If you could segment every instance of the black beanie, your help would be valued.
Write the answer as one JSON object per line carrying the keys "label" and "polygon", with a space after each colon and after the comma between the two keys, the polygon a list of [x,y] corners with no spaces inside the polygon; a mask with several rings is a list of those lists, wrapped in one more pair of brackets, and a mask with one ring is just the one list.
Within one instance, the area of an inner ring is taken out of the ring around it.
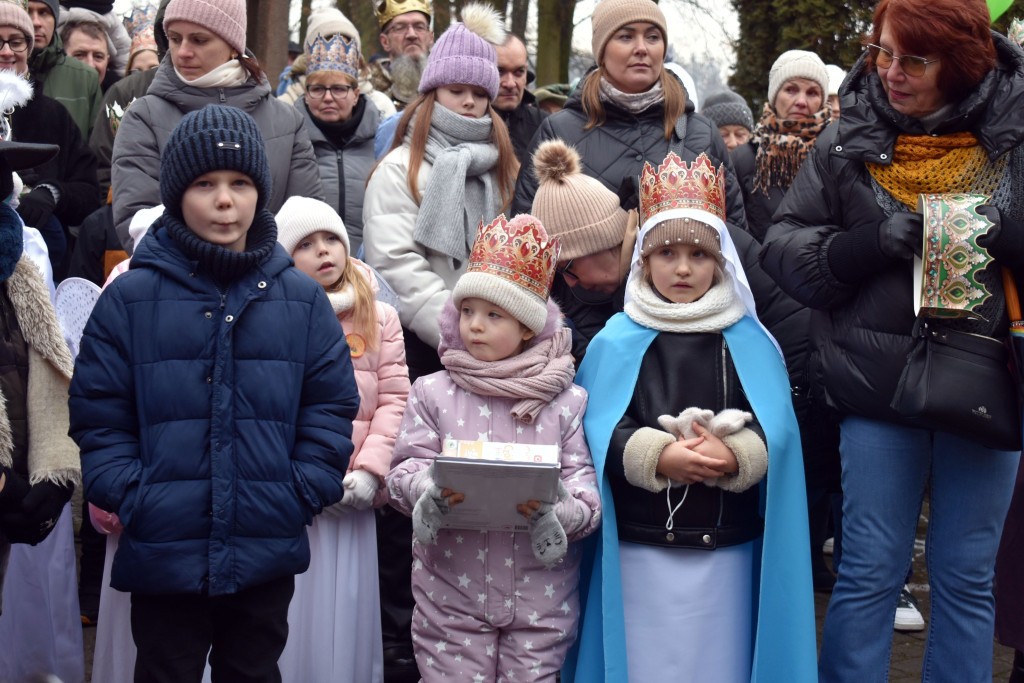
{"label": "black beanie", "polygon": [[706,97],[700,113],[712,120],[717,127],[728,125],[739,125],[750,131],[754,128],[753,116],[745,100],[741,95],[729,90],[718,92]]}
{"label": "black beanie", "polygon": [[202,109],[187,114],[172,131],[161,157],[160,176],[161,199],[166,211],[177,218],[182,219],[181,203],[183,194],[195,179],[207,173],[220,170],[234,170],[247,175],[254,183],[258,192],[257,212],[265,208],[272,186],[263,140],[255,121],[249,115],[237,108],[218,105],[208,105]]}

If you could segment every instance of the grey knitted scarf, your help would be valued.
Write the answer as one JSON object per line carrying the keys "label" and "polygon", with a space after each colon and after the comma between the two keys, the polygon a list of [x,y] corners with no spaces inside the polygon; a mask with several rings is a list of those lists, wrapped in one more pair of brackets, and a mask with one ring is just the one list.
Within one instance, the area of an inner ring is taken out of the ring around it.
{"label": "grey knitted scarf", "polygon": [[467,260],[481,220],[489,222],[495,218],[501,207],[493,171],[498,160],[498,148],[491,142],[492,122],[489,115],[477,120],[457,114],[437,104],[434,108],[424,158],[432,164],[431,176],[422,198],[413,236],[417,244],[449,256],[453,270],[460,270]]}

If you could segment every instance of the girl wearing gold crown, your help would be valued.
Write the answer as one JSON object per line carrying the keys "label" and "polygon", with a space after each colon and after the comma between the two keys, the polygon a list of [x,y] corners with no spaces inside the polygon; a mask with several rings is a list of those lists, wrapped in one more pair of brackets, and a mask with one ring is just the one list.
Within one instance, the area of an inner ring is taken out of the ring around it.
{"label": "girl wearing gold crown", "polygon": [[591,342],[578,377],[593,399],[583,422],[594,455],[606,516],[600,545],[591,545],[582,573],[588,585],[579,649],[564,673],[564,680],[599,681],[712,680],[721,683],[760,680],[816,681],[813,601],[809,570],[802,459],[784,362],[773,339],[758,321],[747,279],[725,224],[724,171],[703,154],[690,166],[671,153],[658,170],[646,163],[640,183],[640,228],[633,256],[625,306]]}
{"label": "girl wearing gold crown", "polygon": [[[578,574],[581,552],[576,542],[594,531],[600,522],[600,502],[582,422],[588,394],[573,383],[574,367],[569,351],[570,337],[557,306],[548,299],[559,247],[535,217],[523,214],[508,222],[503,215],[479,229],[466,274],[460,277],[440,318],[440,360],[446,369],[417,380],[412,389],[387,480],[392,505],[414,519],[412,587],[416,602],[412,631],[416,658],[423,681],[456,680],[494,683],[499,680],[554,682],[575,636],[579,613]],[[450,440],[558,445],[560,468],[558,492],[550,501],[525,500],[513,505],[523,518],[515,531],[447,528],[452,509],[462,504],[489,509],[472,490],[454,491],[437,486],[434,462]]]}

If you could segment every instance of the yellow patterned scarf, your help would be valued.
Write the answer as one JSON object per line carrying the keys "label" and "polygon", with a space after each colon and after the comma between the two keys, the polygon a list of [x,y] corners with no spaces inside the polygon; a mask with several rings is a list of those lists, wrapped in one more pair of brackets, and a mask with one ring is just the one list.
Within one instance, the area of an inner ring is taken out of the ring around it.
{"label": "yellow patterned scarf", "polygon": [[963,132],[939,136],[922,136],[900,135],[895,144],[892,165],[865,163],[872,176],[888,193],[916,212],[919,194],[942,194],[956,192],[965,192],[990,196],[995,190],[1004,172],[1009,154],[992,163],[973,134]]}

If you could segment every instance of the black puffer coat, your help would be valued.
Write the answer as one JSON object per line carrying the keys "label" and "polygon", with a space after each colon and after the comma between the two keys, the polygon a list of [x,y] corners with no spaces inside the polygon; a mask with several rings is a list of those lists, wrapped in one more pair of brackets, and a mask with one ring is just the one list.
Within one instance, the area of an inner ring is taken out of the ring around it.
{"label": "black puffer coat", "polygon": [[[822,133],[784,199],[761,252],[762,265],[792,297],[816,310],[814,322],[815,348],[812,363],[814,384],[823,389],[829,404],[843,413],[900,423],[901,419],[889,406],[912,341],[910,334],[914,320],[911,261],[887,259],[869,239],[847,255],[856,259],[856,274],[847,268],[844,279],[836,275],[836,254],[829,251],[844,241],[835,239],[842,233],[877,235],[877,225],[887,218],[875,196],[865,162],[889,164],[898,134],[927,135],[920,122],[891,108],[877,73],[868,70],[862,57],[840,90],[842,117]],[[1011,167],[1024,161],[1024,54],[1001,35],[993,33],[998,55],[998,64],[931,134],[971,131],[992,159],[1012,152]],[[1006,335],[1005,316],[1000,330],[989,331],[997,335]],[[1024,215],[1010,215],[1019,222]],[[1012,188],[1018,195],[1024,188]]]}
{"label": "black puffer coat", "polygon": [[[664,107],[659,103],[636,115],[612,103],[605,102],[606,122],[584,131],[588,118],[583,110],[581,98],[583,87],[582,80],[562,110],[546,118],[541,124],[530,146],[531,160],[520,169],[511,214],[529,213],[538,184],[532,162],[532,155],[541,142],[558,137],[580,154],[583,173],[596,178],[612,191],[617,193],[625,178],[630,177],[637,183],[645,161],[657,167],[664,159],[670,150],[674,150],[684,162],[693,162],[701,152],[706,153],[715,165],[724,164],[726,171],[726,222],[743,228],[747,227],[739,184],[724,142],[715,125],[707,118],[694,112],[692,102],[687,102],[685,115],[678,120],[671,142],[664,137]],[[592,70],[585,78],[598,77]]]}
{"label": "black puffer coat", "polygon": [[[664,414],[675,415],[692,406],[719,412],[727,408],[750,410],[723,335],[719,333],[662,333],[652,341],[643,358],[634,394],[623,416],[613,431],[608,449],[606,471],[613,494],[620,540],[672,547],[710,549],[750,542],[761,535],[763,527],[758,511],[759,494],[757,485],[739,494],[700,484],[691,485],[682,506],[672,516],[672,529],[665,528],[669,517],[665,493],[654,493],[627,482],[622,455],[628,441],[640,427],[659,428],[657,418]],[[680,487],[669,490],[673,507],[683,499],[686,488]],[[763,440],[764,436],[756,422],[747,424]],[[679,381],[678,374],[684,367],[687,380]]]}

